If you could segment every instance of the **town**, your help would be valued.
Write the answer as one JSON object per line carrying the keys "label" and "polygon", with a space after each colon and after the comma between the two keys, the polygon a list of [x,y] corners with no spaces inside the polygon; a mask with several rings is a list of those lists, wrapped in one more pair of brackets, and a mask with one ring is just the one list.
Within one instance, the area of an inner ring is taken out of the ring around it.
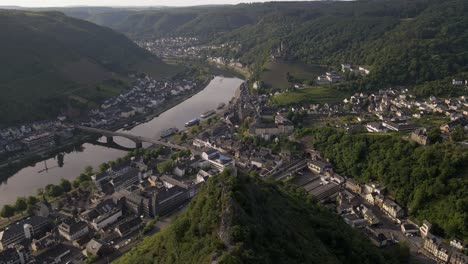
{"label": "town", "polygon": [[[340,215],[348,225],[363,231],[377,247],[385,247],[391,244],[407,241],[412,253],[443,263],[466,264],[466,245],[456,239],[447,244],[440,238],[431,234],[431,224],[425,220],[421,226],[407,218],[404,206],[400,206],[388,193],[385,186],[377,182],[360,183],[335,172],[331,163],[326,160],[320,152],[310,148],[293,150],[286,148],[275,148],[280,144],[294,144],[295,125],[290,116],[299,115],[305,119],[309,116],[321,116],[329,119],[345,114],[353,116],[350,122],[339,126],[351,133],[397,133],[402,132],[401,136],[423,145],[431,143],[424,127],[418,124],[418,120],[428,116],[445,121],[438,128],[441,132],[442,140],[447,140],[457,127],[467,127],[468,103],[464,97],[443,100],[433,97],[423,100],[417,100],[404,88],[387,89],[374,94],[358,93],[338,104],[308,105],[285,108],[277,108],[269,105],[268,95],[252,95],[247,83],[242,83],[227,107],[222,112],[180,132],[168,139],[185,148],[181,150],[155,146],[130,152],[125,158],[100,166],[99,170],[89,170],[86,176],[65,194],[50,202],[45,197],[36,201],[28,209],[28,215],[4,228],[0,233],[1,258],[17,263],[29,263],[30,259],[42,263],[80,262],[86,258],[100,259],[115,258],[128,250],[144,236],[156,232],[186,205],[205,181],[225,170],[253,174],[268,179],[287,182],[302,188],[323,205]],[[136,86],[128,92],[105,102],[100,108],[91,112],[89,121],[81,124],[96,127],[107,127],[117,120],[124,119],[136,114],[139,106],[143,105],[141,113],[164,102],[161,98],[152,96],[156,90],[163,92],[163,99],[194,88],[197,84],[192,81],[171,84],[159,82],[144,77],[136,79]],[[127,105],[129,110],[121,109],[121,105]]]}
{"label": "town", "polygon": [[6,166],[14,161],[23,159],[27,156],[43,154],[60,146],[75,142],[77,131],[70,125],[80,125],[90,127],[113,129],[121,128],[128,129],[157,115],[172,105],[183,100],[198,91],[206,85],[206,81],[199,81],[192,77],[182,78],[175,80],[155,80],[144,74],[130,74],[128,77],[132,79],[132,87],[115,97],[106,100],[97,108],[91,109],[83,116],[74,117],[73,121],[69,120],[67,115],[61,114],[54,120],[39,121],[0,129],[0,158],[5,161],[0,166]]}

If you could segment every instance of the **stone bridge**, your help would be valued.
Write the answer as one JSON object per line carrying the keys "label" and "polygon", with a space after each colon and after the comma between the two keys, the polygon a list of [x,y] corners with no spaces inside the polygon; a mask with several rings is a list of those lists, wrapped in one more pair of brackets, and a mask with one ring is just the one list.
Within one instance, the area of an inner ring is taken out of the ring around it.
{"label": "stone bridge", "polygon": [[121,132],[112,131],[101,129],[89,127],[74,125],[75,128],[85,132],[97,134],[105,136],[107,139],[107,143],[113,143],[113,137],[123,137],[135,142],[137,148],[141,148],[143,142],[145,142],[153,144],[167,147],[172,149],[187,150],[188,148],[183,146],[150,138],[139,136]]}

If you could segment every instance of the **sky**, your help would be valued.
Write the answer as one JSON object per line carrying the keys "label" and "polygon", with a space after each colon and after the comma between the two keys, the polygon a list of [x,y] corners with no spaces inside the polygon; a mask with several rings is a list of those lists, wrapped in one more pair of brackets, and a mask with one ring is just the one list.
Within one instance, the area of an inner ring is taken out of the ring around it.
{"label": "sky", "polygon": [[0,6],[11,6],[34,7],[52,7],[75,6],[188,6],[212,4],[234,4],[250,2],[263,2],[265,1],[251,0],[0,0]]}

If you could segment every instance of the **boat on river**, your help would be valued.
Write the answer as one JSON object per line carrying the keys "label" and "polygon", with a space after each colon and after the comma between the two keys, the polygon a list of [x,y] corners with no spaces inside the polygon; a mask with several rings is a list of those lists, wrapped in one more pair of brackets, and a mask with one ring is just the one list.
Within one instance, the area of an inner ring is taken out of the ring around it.
{"label": "boat on river", "polygon": [[165,138],[170,136],[178,132],[179,130],[177,128],[173,127],[173,128],[164,129],[161,133],[161,138]]}
{"label": "boat on river", "polygon": [[222,102],[218,104],[217,109],[222,109],[226,104]]}
{"label": "boat on river", "polygon": [[198,118],[194,118],[196,119],[193,119],[185,123],[185,127],[188,127],[199,124],[200,120]]}
{"label": "boat on river", "polygon": [[215,114],[215,110],[211,110],[207,111],[203,113],[202,113],[201,117],[204,118],[206,118],[214,114]]}

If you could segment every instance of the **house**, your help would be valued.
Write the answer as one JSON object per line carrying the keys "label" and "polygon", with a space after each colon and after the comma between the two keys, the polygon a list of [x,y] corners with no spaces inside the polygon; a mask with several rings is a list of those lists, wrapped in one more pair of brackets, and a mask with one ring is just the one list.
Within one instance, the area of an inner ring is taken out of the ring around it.
{"label": "house", "polygon": [[355,70],[353,69],[351,64],[347,63],[343,63],[345,64],[341,64],[341,70],[342,72],[351,71],[351,72]]}
{"label": "house", "polygon": [[360,66],[359,67],[358,69],[361,74],[366,75],[370,74],[370,70],[364,67]]}
{"label": "house", "polygon": [[94,256],[102,256],[108,249],[103,241],[96,239],[92,238],[94,239],[90,240],[86,246],[86,252]]}
{"label": "house", "polygon": [[426,220],[423,220],[423,224],[420,227],[420,231],[422,238],[425,238],[431,234],[431,232],[432,224]]}
{"label": "house", "polygon": [[16,245],[18,246],[7,248],[2,251],[0,251],[0,263],[3,264],[23,264],[30,263],[31,257],[31,253],[29,249],[28,248],[21,245]]}
{"label": "house", "polygon": [[412,140],[416,142],[421,145],[426,145],[430,143],[429,140],[427,130],[424,128],[418,128],[411,133],[410,138]]}
{"label": "house", "polygon": [[152,217],[156,216],[155,211],[155,193],[150,191],[144,191],[137,188],[133,189],[129,188],[130,189],[121,190],[112,195],[118,200],[122,200],[124,201],[120,204],[124,204],[127,211],[132,213],[136,215],[143,215],[147,217]]}
{"label": "house", "polygon": [[60,238],[56,232],[50,232],[52,233],[48,233],[44,236],[39,239],[33,239],[31,244],[31,248],[33,252],[33,255],[39,255],[44,253],[51,249],[52,249],[60,244],[61,242]]}
{"label": "house", "polygon": [[403,122],[396,123],[396,122],[389,121],[385,121],[381,124],[385,127],[391,130],[399,132],[400,131],[406,131],[416,129],[418,126],[415,124]]}
{"label": "house", "polygon": [[384,195],[386,191],[386,187],[377,182],[371,182],[364,185],[364,193],[375,193],[379,195]]}
{"label": "house", "polygon": [[42,147],[51,147],[55,145],[54,134],[49,132],[45,132],[40,134],[30,136],[23,139],[21,141],[27,148],[31,150],[35,150]]}
{"label": "house", "polygon": [[387,245],[387,241],[388,239],[384,234],[377,231],[369,227],[366,227],[365,232],[366,233],[373,244],[378,247],[383,247]]}
{"label": "house", "polygon": [[233,166],[234,164],[234,160],[226,156],[219,153],[218,151],[214,150],[209,150],[207,151],[202,153],[202,158],[210,163],[211,166],[221,172],[225,169]]}
{"label": "house", "polygon": [[460,85],[463,85],[463,80],[459,79],[452,79],[452,85],[458,85],[456,86]]}
{"label": "house", "polygon": [[308,168],[313,172],[317,174],[321,174],[326,172],[327,170],[331,170],[332,168],[331,164],[329,163],[318,160],[311,160],[307,162],[307,164]]}
{"label": "house", "polygon": [[48,217],[50,213],[51,209],[51,205],[45,200],[43,200],[33,205],[33,209],[34,215],[45,217]]}
{"label": "house", "polygon": [[349,225],[354,228],[360,228],[366,225],[366,220],[353,213],[349,213],[351,214],[346,214],[342,215],[343,220]]}
{"label": "house", "polygon": [[119,224],[115,229],[115,230],[119,235],[120,237],[124,237],[141,228],[142,222],[140,218],[141,217],[136,216],[128,220],[123,223]]}
{"label": "house", "polygon": [[380,221],[373,211],[370,209],[364,206],[363,205],[362,213],[364,217],[365,220],[371,225],[375,225],[380,223]]}
{"label": "house", "polygon": [[137,168],[131,167],[128,166],[116,172],[111,176],[113,178],[109,181],[113,187],[115,191],[117,191],[128,188],[128,187],[137,183],[141,180],[141,176],[140,172]]}
{"label": "house", "polygon": [[66,240],[71,241],[77,240],[85,236],[89,233],[89,229],[87,223],[83,221],[77,221],[74,219],[69,218],[62,222],[58,227],[59,234],[66,239]]}
{"label": "house", "polygon": [[158,188],[156,195],[155,206],[155,215],[161,216],[169,213],[173,211],[178,208],[189,200],[190,196],[187,190],[178,186],[174,186],[171,188]]}
{"label": "house", "polygon": [[173,174],[177,176],[182,177],[184,176],[186,172],[185,168],[184,168],[180,166],[176,166],[173,171]]}
{"label": "house", "polygon": [[450,254],[450,248],[445,244],[438,238],[434,236],[430,236],[425,238],[423,247],[426,250],[434,256],[439,262],[446,263],[448,262]]}
{"label": "house", "polygon": [[467,246],[463,241],[456,239],[452,239],[450,242],[450,246],[462,252],[465,250],[466,250]]}
{"label": "house", "polygon": [[111,224],[116,222],[122,215],[122,209],[113,202],[111,198],[100,203],[94,208],[86,211],[81,214],[82,219],[86,221],[92,225],[95,230],[99,230],[106,227]]}
{"label": "house", "polygon": [[123,118],[128,118],[135,115],[136,112],[135,109],[134,109],[130,107],[125,107],[121,109],[120,117],[121,116]]}
{"label": "house", "polygon": [[450,264],[467,264],[468,262],[468,256],[461,252],[456,251],[452,251],[450,256],[449,263]]}
{"label": "house", "polygon": [[418,227],[413,224],[409,223],[405,223],[401,225],[401,229],[402,233],[407,234],[418,234],[420,232],[418,228]]}
{"label": "house", "polygon": [[387,198],[385,198],[381,206],[382,210],[388,214],[390,216],[395,219],[396,219],[400,218],[404,216],[404,210],[397,204],[393,201]]}
{"label": "house", "polygon": [[31,239],[36,238],[50,229],[51,225],[47,218],[39,216],[31,216],[31,217],[17,222],[10,225],[0,232],[0,250],[3,250],[9,246],[15,245],[21,242],[26,239]]}
{"label": "house", "polygon": [[387,130],[382,124],[381,122],[371,122],[367,124],[366,123],[365,128],[366,128],[368,132],[375,133],[386,132]]}
{"label": "house", "polygon": [[373,192],[372,193],[368,193],[364,195],[365,200],[370,204],[373,205],[377,204],[376,203],[376,199],[377,193]]}
{"label": "house", "polygon": [[362,190],[362,185],[358,182],[355,180],[348,178],[347,177],[345,184],[345,188],[352,191],[353,192],[359,194],[361,194]]}
{"label": "house", "polygon": [[440,130],[443,132],[451,132],[455,127],[459,125],[464,126],[468,125],[468,118],[463,117],[451,121],[447,123],[440,126]]}

